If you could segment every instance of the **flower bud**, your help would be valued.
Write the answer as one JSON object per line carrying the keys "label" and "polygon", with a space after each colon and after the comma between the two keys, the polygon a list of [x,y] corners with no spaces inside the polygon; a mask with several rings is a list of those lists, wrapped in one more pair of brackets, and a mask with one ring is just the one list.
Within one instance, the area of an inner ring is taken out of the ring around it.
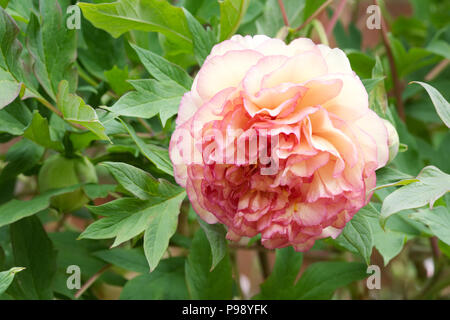
{"label": "flower bud", "polygon": [[399,147],[399,137],[397,132],[395,128],[391,123],[391,122],[385,119],[383,119],[383,121],[387,129],[388,133],[389,158],[388,163],[389,163],[394,160],[398,153]]}
{"label": "flower bud", "polygon": [[[41,193],[54,189],[67,187],[83,183],[97,183],[98,180],[94,166],[86,157],[66,158],[59,154],[48,158],[40,170],[38,178],[39,189]],[[56,196],[51,199],[51,206],[56,209],[62,212],[72,212],[81,208],[89,202],[89,199],[84,192],[82,187],[72,192]]]}

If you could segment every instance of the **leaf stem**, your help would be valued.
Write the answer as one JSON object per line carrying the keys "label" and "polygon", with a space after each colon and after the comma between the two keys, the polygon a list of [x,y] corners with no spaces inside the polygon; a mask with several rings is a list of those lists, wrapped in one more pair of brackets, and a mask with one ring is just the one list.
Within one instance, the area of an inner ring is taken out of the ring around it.
{"label": "leaf stem", "polygon": [[302,29],[307,25],[314,19],[324,11],[328,5],[332,3],[333,0],[328,0],[320,6],[306,21],[295,30],[296,32],[301,30]]}
{"label": "leaf stem", "polygon": [[90,288],[101,275],[105,272],[113,265],[110,264],[108,264],[104,266],[87,281],[80,289],[76,292],[75,297],[77,299]]}
{"label": "leaf stem", "polygon": [[80,77],[84,80],[89,84],[95,87],[99,86],[98,85],[97,81],[96,81],[80,66],[77,62],[77,69]]}
{"label": "leaf stem", "polygon": [[427,81],[431,81],[437,77],[450,63],[450,59],[444,59],[438,64],[426,75],[424,79]]}
{"label": "leaf stem", "polygon": [[326,28],[326,34],[328,38],[331,34],[337,22],[340,15],[345,7],[347,0],[341,0],[338,5],[329,23]]}
{"label": "leaf stem", "polygon": [[[393,56],[392,49],[388,37],[386,27],[386,23],[382,15],[381,18],[381,28],[380,30],[382,38],[383,43],[386,49],[386,52],[391,70],[393,80],[394,90],[394,94],[396,99],[398,112],[401,119],[405,122],[406,116],[404,106],[402,99],[402,88],[401,82],[398,76],[395,60]],[[378,0],[374,0],[375,5],[379,6]]]}
{"label": "leaf stem", "polygon": [[283,19],[285,26],[289,27],[289,23],[288,18],[285,7],[283,1],[284,0],[278,0],[278,5],[279,3],[280,10],[282,14]]}
{"label": "leaf stem", "polygon": [[[65,120],[63,115],[61,111],[44,98],[42,97],[36,97],[35,99],[37,100],[43,105],[62,119]],[[86,128],[78,124],[72,123],[68,121],[67,121],[71,126],[77,129],[82,130],[86,130]]]}

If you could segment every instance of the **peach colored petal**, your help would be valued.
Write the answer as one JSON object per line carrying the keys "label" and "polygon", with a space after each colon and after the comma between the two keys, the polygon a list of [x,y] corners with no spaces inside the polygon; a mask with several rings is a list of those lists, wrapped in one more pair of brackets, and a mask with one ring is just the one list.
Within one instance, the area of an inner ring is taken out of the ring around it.
{"label": "peach colored petal", "polygon": [[209,100],[218,92],[226,88],[238,86],[244,76],[250,67],[257,63],[262,56],[261,54],[253,50],[244,50],[242,51],[229,51],[221,56],[215,56],[205,62],[198,74],[197,91],[200,97],[204,100]]}

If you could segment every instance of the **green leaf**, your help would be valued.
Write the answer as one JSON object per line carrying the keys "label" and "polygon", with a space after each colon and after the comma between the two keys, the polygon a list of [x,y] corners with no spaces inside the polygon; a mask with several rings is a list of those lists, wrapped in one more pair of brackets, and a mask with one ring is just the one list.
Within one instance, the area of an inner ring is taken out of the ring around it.
{"label": "green leaf", "polygon": [[178,211],[181,204],[186,195],[183,189],[161,180],[158,186],[158,195],[148,200],[142,200],[130,198],[123,198],[109,202],[100,206],[93,207],[89,207],[90,211],[99,216],[104,216],[104,218],[98,220],[92,224],[80,235],[80,239],[86,238],[95,239],[101,239],[116,238],[113,244],[113,247],[117,246],[144,232],[155,219],[160,219],[159,214],[169,212]]}
{"label": "green leaf", "polygon": [[227,231],[225,229],[222,224],[209,224],[205,222],[198,217],[197,219],[201,227],[205,233],[208,239],[211,249],[212,255],[212,259],[211,272],[220,262],[225,256],[227,251],[227,247],[226,236]]}
{"label": "green leaf", "polygon": [[369,265],[373,247],[373,239],[372,230],[369,222],[364,214],[364,211],[359,211],[346,225],[341,234],[336,240],[338,244],[342,245],[347,248],[363,257],[365,262]]}
{"label": "green leaf", "polygon": [[392,183],[394,183],[401,180],[407,180],[413,178],[411,175],[401,172],[400,170],[389,167],[385,167],[381,168],[376,171],[377,181],[377,187],[379,186],[386,185]]}
{"label": "green leaf", "polygon": [[271,274],[261,286],[261,293],[255,298],[262,299],[292,299],[293,293],[294,285],[300,270],[303,260],[303,254],[295,251],[292,247],[287,247],[285,248],[276,250],[276,258],[273,270]]}
{"label": "green leaf", "polygon": [[216,44],[216,40],[214,32],[211,29],[205,30],[195,17],[194,18],[188,10],[184,9],[184,11],[187,21],[189,29],[192,35],[193,42],[194,48],[194,54],[199,65],[201,66],[206,58],[210,54],[212,47]]}
{"label": "green leaf", "polygon": [[0,273],[0,295],[2,295],[11,284],[13,282],[15,274],[25,269],[26,268],[18,267],[14,267],[7,271],[1,272]]}
{"label": "green leaf", "polygon": [[45,149],[38,145],[27,139],[22,139],[9,148],[6,154],[5,159],[8,163],[1,171],[0,176],[0,183],[4,182],[8,180],[16,178],[20,173],[24,173],[36,166],[42,157],[44,153]]}
{"label": "green leaf", "polygon": [[374,245],[383,258],[385,266],[396,256],[400,253],[405,243],[406,235],[389,229],[390,225],[392,219],[388,222],[384,230],[380,227],[380,212],[376,209],[372,203],[370,203],[364,207],[360,210],[358,214],[364,215],[369,223],[372,231]]}
{"label": "green leaf", "polygon": [[[85,69],[94,76],[100,79],[109,81],[105,70],[110,70],[115,67],[120,68],[124,68],[126,65],[126,55],[124,43],[124,38],[115,39],[108,33],[95,27],[86,19],[82,19],[81,28],[83,43],[78,46],[78,57]],[[116,93],[120,94],[117,90]]]}
{"label": "green leaf", "polygon": [[439,206],[431,210],[421,210],[411,213],[410,217],[423,223],[429,227],[433,233],[437,237],[448,245],[450,245],[450,213],[447,207]]}
{"label": "green leaf", "polygon": [[13,296],[17,298],[28,299],[53,299],[52,284],[57,269],[56,260],[56,252],[49,238],[40,221],[37,217],[29,217],[16,222],[10,226],[10,232],[11,240],[14,256],[14,261],[16,265],[22,266],[27,269],[16,276],[17,280],[13,284],[8,291]]}
{"label": "green leaf", "polygon": [[123,69],[119,69],[115,64],[111,70],[104,71],[104,76],[114,92],[121,96],[127,92],[132,90],[134,88],[126,81],[129,79],[128,66]]}
{"label": "green leaf", "polygon": [[228,254],[216,267],[213,271],[209,271],[212,261],[212,255],[209,243],[205,233],[201,228],[196,233],[192,242],[190,252],[186,264],[186,281],[191,299],[214,300],[228,300],[232,298],[232,290],[233,284],[231,263]]}
{"label": "green leaf", "polygon": [[0,110],[15,100],[18,96],[25,97],[33,96],[34,95],[31,91],[27,90],[24,91],[24,84],[25,78],[23,72],[22,60],[18,58],[21,56],[22,46],[17,38],[20,31],[14,20],[6,13],[4,9],[0,7]]}
{"label": "green leaf", "polygon": [[21,102],[16,100],[0,111],[0,132],[3,132],[18,136],[23,134],[25,130],[29,125],[32,119],[32,114],[28,108]]}
{"label": "green leaf", "polygon": [[66,193],[72,192],[80,187],[79,185],[76,185],[65,188],[51,190],[43,194],[37,196],[30,200],[26,201],[21,201],[14,199],[0,206],[0,227],[10,224],[26,217],[28,217],[46,209],[50,206],[50,201],[52,197]]}
{"label": "green leaf", "polygon": [[442,56],[447,59],[450,59],[450,44],[443,40],[434,39],[426,48],[426,50],[438,55]]}
{"label": "green leaf", "polygon": [[324,0],[306,0],[305,3],[303,13],[304,20],[306,20],[326,1]]}
{"label": "green leaf", "polygon": [[184,274],[185,272],[185,258],[176,257],[162,260],[158,268],[151,273],[141,275],[127,282],[122,291],[120,297],[121,300],[184,300],[188,299],[188,294],[186,286]]}
{"label": "green leaf", "polygon": [[402,210],[422,207],[428,203],[429,203],[431,208],[435,201],[441,197],[450,190],[450,176],[433,166],[424,167],[417,177],[418,181],[402,187],[388,195],[384,200],[381,211],[382,223],[384,225],[390,216]]}
{"label": "green leaf", "polygon": [[153,79],[147,79],[143,80],[134,80],[129,82],[138,90],[127,93],[127,94],[122,97],[110,108],[108,110],[118,115],[142,118],[151,118],[158,114],[159,114],[163,127],[165,126],[167,120],[177,113],[179,108],[180,102],[186,90],[174,81],[170,80],[157,81]]}
{"label": "green leaf", "polygon": [[439,116],[445,124],[446,126],[450,128],[450,103],[439,93],[440,92],[430,85],[426,83],[417,81],[413,81],[412,83],[416,83],[421,85],[428,93],[437,112]]}
{"label": "green leaf", "polygon": [[369,92],[373,90],[376,86],[378,84],[385,79],[383,78],[385,77],[378,77],[380,78],[367,79],[363,79],[361,80],[363,84],[364,85],[367,92]]}
{"label": "green leaf", "polygon": [[309,266],[307,270],[302,275],[295,287],[296,294],[295,292],[296,299],[307,300],[311,300],[330,299],[337,288],[346,286],[353,282],[361,280],[367,277],[366,267],[363,263],[345,262],[318,262]]}
{"label": "green leaf", "polygon": [[132,126],[121,120],[123,125],[129,133],[143,155],[159,169],[163,172],[173,176],[173,169],[172,164],[170,160],[168,151],[161,147],[151,144],[145,143],[142,139],[137,136]]}
{"label": "green leaf", "polygon": [[226,40],[234,34],[238,29],[240,24],[244,17],[250,2],[250,0],[225,0],[220,2],[220,41]]}
{"label": "green leaf", "polygon": [[42,117],[36,109],[33,115],[32,121],[24,133],[24,137],[29,139],[42,146],[49,149],[53,149],[59,151],[64,151],[63,145],[61,141],[56,141],[52,140],[50,133],[50,128],[47,119]]}
{"label": "green leaf", "polygon": [[159,55],[147,50],[141,48],[135,45],[131,44],[131,45],[138,55],[140,59],[144,66],[151,75],[157,80],[162,81],[172,80],[188,90],[190,90],[193,82],[192,78],[189,75],[184,69],[177,65],[170,62]]}
{"label": "green leaf", "polygon": [[67,30],[66,25],[65,13],[68,5],[70,5],[70,1],[65,0],[61,1],[55,0],[39,0],[40,18],[34,14],[31,15],[27,30],[27,39],[28,49],[35,60],[34,67],[34,71],[37,78],[42,86],[50,97],[55,101],[58,90],[58,85],[63,80],[67,80],[71,93],[75,90],[77,83],[77,74],[74,65],[76,58],[76,51],[77,45],[76,34],[76,30]]}
{"label": "green leaf", "polygon": [[157,195],[158,182],[153,178],[146,172],[138,168],[132,166],[128,164],[119,162],[103,162],[102,166],[106,167],[116,180],[123,187],[132,194],[138,198],[142,200],[148,200],[153,196]]}
{"label": "green leaf", "polygon": [[138,30],[148,32],[158,32],[164,34],[170,42],[174,43],[180,48],[190,52],[192,51],[192,41],[188,29],[186,19],[181,8],[170,5],[167,1],[153,0],[121,0],[111,3],[102,3],[98,4],[82,3],[77,4],[82,10],[84,16],[96,27],[106,31],[116,38],[125,33],[132,30]]}
{"label": "green leaf", "polygon": [[167,202],[166,206],[160,208],[156,213],[144,233],[144,249],[151,271],[155,270],[168,247],[170,239],[175,233],[178,225],[178,215],[179,217],[181,203],[185,197],[185,193],[183,192],[172,201]]}
{"label": "green leaf", "polygon": [[89,199],[94,200],[99,198],[103,198],[107,197],[109,193],[115,191],[117,186],[116,185],[106,184],[87,184],[82,187],[82,188],[84,192],[88,197]]}
{"label": "green leaf", "polygon": [[[375,69],[375,66],[377,62],[373,57],[360,51],[352,49],[344,50],[348,58],[352,68],[361,78],[368,78],[365,80],[371,80],[371,78],[379,79],[384,77],[383,71],[381,65]],[[368,92],[372,91],[367,89]]]}
{"label": "green leaf", "polygon": [[124,269],[140,273],[149,273],[149,267],[142,248],[124,249],[126,248],[114,248],[109,250],[104,250],[93,253],[93,255],[109,263]]}
{"label": "green leaf", "polygon": [[407,178],[409,179],[405,179],[390,183],[381,185],[377,185],[372,191],[374,191],[390,187],[399,186],[403,186],[408,185],[414,182],[418,182],[419,180],[415,178]]}
{"label": "green leaf", "polygon": [[[275,37],[281,28],[285,27],[278,0],[269,0],[264,2],[263,14],[258,18],[255,21],[257,34],[264,34],[270,37]],[[289,23],[292,28],[298,27],[304,20],[303,17],[303,13],[305,6],[305,0],[283,0]],[[251,0],[248,12],[251,10],[255,2]]]}
{"label": "green leaf", "polygon": [[[372,110],[376,112],[379,116],[383,116],[387,113],[388,103],[387,96],[384,81],[379,81],[369,93],[369,105]],[[372,71],[372,78],[383,78],[385,77],[384,73],[383,66],[379,57],[376,57],[376,61]]]}
{"label": "green leaf", "polygon": [[67,81],[64,80],[59,84],[57,98],[57,107],[62,113],[64,119],[68,122],[81,125],[94,133],[99,139],[111,141],[106,134],[104,125],[100,121],[96,112],[92,107],[86,104],[79,96],[69,93],[69,85]]}

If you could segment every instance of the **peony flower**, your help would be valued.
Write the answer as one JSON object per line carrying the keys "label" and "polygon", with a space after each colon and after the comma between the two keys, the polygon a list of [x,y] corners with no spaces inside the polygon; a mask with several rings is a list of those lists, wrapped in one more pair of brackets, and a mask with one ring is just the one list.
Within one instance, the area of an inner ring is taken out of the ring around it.
{"label": "peony flower", "polygon": [[317,239],[338,236],[346,224],[360,208],[367,204],[376,182],[375,170],[385,165],[389,156],[387,130],[382,120],[368,106],[368,95],[360,79],[352,70],[346,55],[339,49],[331,49],[327,46],[314,44],[310,39],[300,38],[287,45],[281,40],[260,36],[236,36],[214,47],[195,78],[191,91],[185,94],[181,102],[174,132],[170,144],[170,156],[173,163],[176,181],[186,189],[193,208],[202,219],[209,223],[222,223],[228,227],[227,239],[234,240],[261,234],[261,243],[268,248],[292,246],[298,251],[309,250]]}

